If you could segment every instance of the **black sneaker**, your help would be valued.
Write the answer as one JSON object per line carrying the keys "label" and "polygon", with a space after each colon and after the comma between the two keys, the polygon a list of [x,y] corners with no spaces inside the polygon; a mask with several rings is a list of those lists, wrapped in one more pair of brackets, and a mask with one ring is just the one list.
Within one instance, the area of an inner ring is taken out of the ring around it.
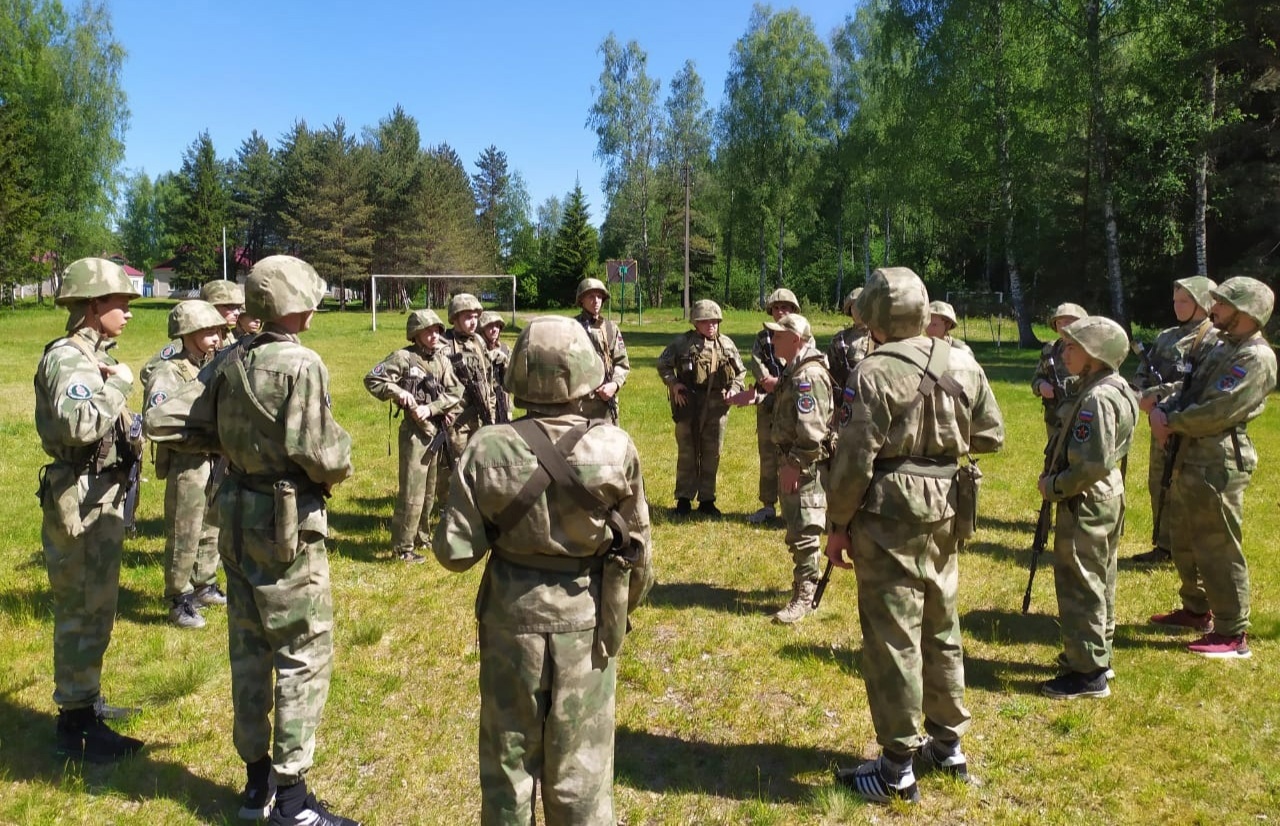
{"label": "black sneaker", "polygon": [[722,512],[716,507],[714,499],[700,501],[697,509],[700,514],[711,516],[722,516]]}
{"label": "black sneaker", "polygon": [[110,762],[133,755],[143,747],[143,741],[116,733],[106,725],[92,708],[59,711],[56,734],[56,753],[59,757],[96,763]]}
{"label": "black sneaker", "polygon": [[225,593],[214,583],[197,588],[190,597],[191,601],[198,607],[223,606],[227,605],[227,598]]}
{"label": "black sneaker", "polygon": [[398,553],[398,557],[400,560],[410,564],[415,564],[424,562],[426,557],[413,551],[403,551]]}
{"label": "black sneaker", "polygon": [[912,803],[919,802],[920,796],[911,765],[908,763],[903,771],[898,771],[888,766],[882,756],[873,760],[869,760],[852,769],[837,769],[835,775],[836,782],[868,801],[887,804],[896,798]]}
{"label": "black sneaker", "polygon": [[121,720],[131,718],[142,712],[142,709],[138,707],[119,707],[107,704],[101,694],[95,700],[93,708],[97,716],[105,720]]}
{"label": "black sneaker", "polygon": [[1130,562],[1141,565],[1156,565],[1165,563],[1171,561],[1172,555],[1168,549],[1157,546],[1150,550],[1130,557]]}
{"label": "black sneaker", "polygon": [[691,501],[686,498],[679,498],[674,509],[674,513],[678,515],[686,515],[692,513]]}
{"label": "black sneaker", "polygon": [[276,793],[276,785],[271,771],[272,765],[270,756],[265,756],[256,761],[246,764],[247,781],[240,798],[241,806],[238,813],[238,817],[245,820],[264,820],[270,816]]}
{"label": "black sneaker", "polygon": [[978,785],[978,781],[969,774],[967,767],[967,759],[961,750],[958,741],[954,746],[954,750],[950,751],[940,746],[937,740],[929,737],[915,754],[915,764],[921,774],[935,772],[948,775],[963,782]]}
{"label": "black sneaker", "polygon": [[1082,699],[1100,699],[1111,696],[1105,669],[1090,674],[1075,672],[1069,672],[1042,683],[1041,690],[1044,695],[1053,699],[1063,700]]}
{"label": "black sneaker", "polygon": [[272,811],[269,823],[273,826],[360,826],[360,822],[337,815],[328,811],[325,803],[317,800],[314,794],[308,794],[302,809],[294,815],[289,817],[283,815],[279,806]]}

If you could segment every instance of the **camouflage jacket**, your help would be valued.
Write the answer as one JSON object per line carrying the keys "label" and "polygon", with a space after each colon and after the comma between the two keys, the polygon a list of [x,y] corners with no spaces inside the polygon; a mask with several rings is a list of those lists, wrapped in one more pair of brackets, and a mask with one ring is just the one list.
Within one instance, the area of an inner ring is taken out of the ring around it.
{"label": "camouflage jacket", "polygon": [[585,312],[580,312],[576,317],[577,321],[582,324],[603,362],[605,379],[602,383],[614,382],[620,388],[624,385],[631,370],[628,353],[620,330],[612,320],[602,316],[594,319]]}
{"label": "camouflage jacket", "polygon": [[[428,404],[429,416],[433,417],[456,408],[462,401],[463,388],[456,378],[449,360],[440,349],[429,352],[415,343],[397,350],[389,354],[364,376],[364,385],[370,394],[381,401],[392,401],[401,389],[414,392],[427,374],[433,376],[437,383],[439,396]],[[434,436],[436,427],[429,422],[419,425],[412,416],[405,415],[401,427],[403,429],[418,428]]]}
{"label": "camouflage jacket", "polygon": [[1138,411],[1136,395],[1115,371],[1108,368],[1082,378],[1077,400],[1066,414],[1072,417],[1059,432],[1051,448],[1054,471],[1048,497],[1049,501],[1062,501],[1079,495],[1089,501],[1099,501],[1124,495],[1125,489],[1121,465],[1130,448]]}
{"label": "camouflage jacket", "polygon": [[[1224,334],[1202,359],[1197,362],[1187,384],[1180,385],[1177,391],[1159,406],[1166,411],[1170,430],[1185,437],[1177,459],[1180,463],[1210,467],[1231,463],[1241,471],[1252,472],[1257,467],[1257,454],[1244,426],[1263,412],[1268,394],[1277,386],[1277,363],[1273,349],[1259,332],[1243,340],[1237,340]],[[1190,397],[1182,400],[1181,395],[1190,392]]]}
{"label": "camouflage jacket", "polygon": [[[207,359],[199,360],[179,343],[170,342],[146,363],[142,371],[144,395],[143,412],[164,401],[185,383],[195,380],[202,365]],[[161,479],[167,478],[169,466],[173,459],[170,449],[161,443],[154,446],[155,465],[157,477]],[[205,459],[211,454],[192,454],[197,462]]]}
{"label": "camouflage jacket", "polygon": [[[1062,415],[1069,411],[1068,405],[1075,400],[1077,380],[1067,371],[1062,352],[1066,342],[1060,338],[1043,346],[1040,359],[1031,383],[1031,389],[1041,401],[1044,410],[1043,417],[1046,424],[1057,426]],[[1044,399],[1040,392],[1040,383],[1047,383],[1052,387],[1055,383],[1065,391],[1060,395],[1055,393],[1055,399]],[[1053,368],[1049,367],[1052,358]]]}
{"label": "camouflage jacket", "polygon": [[[445,569],[464,572],[497,546],[503,553],[490,559],[476,604],[479,622],[519,633],[558,633],[590,629],[597,625],[600,573],[585,566],[580,573],[556,572],[518,564],[519,557],[528,555],[583,558],[600,556],[614,539],[602,512],[584,512],[569,494],[553,484],[547,488],[513,527],[495,538],[494,522],[539,467],[535,454],[508,424],[478,430],[461,457],[449,490],[449,499],[434,533],[433,552]],[[649,516],[637,450],[626,432],[612,425],[597,424],[577,443],[567,459],[589,490],[616,508],[630,529],[629,540],[641,550],[641,561],[632,572],[630,600],[633,605],[643,598],[653,581]],[[576,414],[538,418],[553,443],[572,428],[585,426],[589,420]]]}
{"label": "camouflage jacket", "polygon": [[[765,327],[758,332],[753,343],[750,360],[748,367],[758,387],[765,378],[772,377],[780,377],[783,373],[786,366],[777,356],[772,343],[772,332]],[[767,411],[773,410],[775,398],[773,393],[766,395],[761,403]],[[761,387],[757,392],[763,392]]]}
{"label": "camouflage jacket", "polygon": [[833,388],[824,356],[811,345],[797,355],[793,364],[787,366],[773,394],[776,398],[772,421],[772,438],[785,460],[802,469],[807,469],[828,458],[828,442],[833,412]]}
{"label": "camouflage jacket", "polygon": [[962,350],[971,354],[972,354],[972,350],[967,343],[948,334],[942,338],[949,343],[954,350]]}
{"label": "camouflage jacket", "polygon": [[827,360],[831,373],[834,390],[842,390],[853,367],[874,350],[875,343],[866,325],[854,324],[836,333],[827,349]]}
{"label": "camouflage jacket", "polygon": [[[931,395],[922,398],[919,389],[922,369],[879,348],[855,367],[841,396],[837,449],[832,459],[828,487],[828,517],[833,531],[844,531],[859,509],[908,524],[933,523],[954,515],[953,479],[919,475],[907,469],[893,469],[893,461],[913,458],[945,463],[970,453],[988,453],[1000,450],[1004,436],[1002,417],[983,370],[968,352],[950,351],[947,373],[963,388],[964,400],[954,398],[936,386]],[[900,342],[927,356],[935,340],[920,336]]]}
{"label": "camouflage jacket", "polygon": [[1157,337],[1148,352],[1148,359],[1140,364],[1135,376],[1135,382],[1142,398],[1155,397],[1157,401],[1165,399],[1176,390],[1188,369],[1203,357],[1217,342],[1217,331],[1207,317],[1200,321],[1193,321],[1163,330]]}
{"label": "camouflage jacket", "polygon": [[727,335],[720,334],[716,339],[706,339],[694,329],[682,334],[667,346],[658,358],[657,367],[661,380],[670,388],[678,383],[684,384],[691,394],[690,402],[707,404],[711,407],[727,409],[727,405],[720,396],[720,391],[735,393],[743,389],[743,377],[746,371],[735,344]]}
{"label": "camouflage jacket", "polygon": [[[88,328],[82,328],[47,345],[34,376],[35,402],[35,423],[43,451],[57,462],[73,466],[82,471],[97,461],[100,448],[106,447],[106,454],[100,458],[102,467],[112,467],[121,461],[120,449],[111,438],[122,413],[127,413],[126,400],[132,389],[132,382],[115,375],[104,379],[99,366],[119,363],[110,353],[116,342]],[[88,357],[81,347],[93,352],[96,361]],[[103,439],[111,441],[111,445],[103,446]],[[93,500],[86,499],[84,504],[93,504]]]}
{"label": "camouflage jacket", "polygon": [[[493,363],[483,339],[479,334],[463,336],[454,329],[445,330],[439,349],[452,364],[454,374],[464,389],[462,404],[454,427],[463,431],[469,431],[481,426],[485,418],[494,421],[497,402]],[[474,384],[478,398],[469,397],[464,390],[469,382]],[[487,408],[483,417],[477,403]]]}

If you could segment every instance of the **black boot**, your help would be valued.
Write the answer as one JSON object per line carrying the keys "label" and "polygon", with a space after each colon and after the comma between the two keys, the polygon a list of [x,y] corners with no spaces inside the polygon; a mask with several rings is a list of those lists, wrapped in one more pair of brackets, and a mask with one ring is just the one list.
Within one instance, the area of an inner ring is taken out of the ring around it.
{"label": "black boot", "polygon": [[241,797],[241,806],[238,815],[241,819],[252,820],[265,820],[271,813],[271,808],[276,798],[276,787],[272,774],[272,763],[270,755],[266,755],[251,763],[246,764],[247,783]]}
{"label": "black boot", "polygon": [[119,734],[108,727],[92,706],[87,708],[59,711],[56,736],[56,754],[60,757],[99,763],[109,762],[133,755],[143,747],[142,741]]}
{"label": "black boot", "polygon": [[722,512],[718,508],[715,503],[715,499],[709,499],[705,500],[700,500],[697,510],[700,514],[717,517],[721,516]]}

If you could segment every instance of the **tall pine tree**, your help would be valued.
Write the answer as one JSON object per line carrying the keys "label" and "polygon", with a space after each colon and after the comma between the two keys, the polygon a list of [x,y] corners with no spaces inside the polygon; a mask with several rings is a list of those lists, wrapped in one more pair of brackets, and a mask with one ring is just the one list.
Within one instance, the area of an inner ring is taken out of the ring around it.
{"label": "tall pine tree", "polygon": [[586,277],[597,276],[599,269],[599,253],[597,231],[589,223],[588,207],[580,183],[576,183],[566,202],[555,242],[548,289],[540,291],[548,301],[558,302],[564,306],[573,306],[577,282]]}

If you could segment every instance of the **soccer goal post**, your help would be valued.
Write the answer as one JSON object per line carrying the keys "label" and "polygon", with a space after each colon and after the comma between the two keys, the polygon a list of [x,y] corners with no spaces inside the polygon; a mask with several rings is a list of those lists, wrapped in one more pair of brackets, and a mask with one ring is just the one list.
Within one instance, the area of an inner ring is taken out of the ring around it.
{"label": "soccer goal post", "polygon": [[[371,278],[371,304],[372,330],[378,330],[379,281],[383,281],[384,293],[390,306],[398,306],[406,310],[414,309],[409,291],[402,282],[410,280],[425,280],[430,286],[435,282],[453,282],[474,292],[482,304],[497,302],[496,293],[480,289],[475,282],[490,280],[506,280],[510,282],[511,323],[515,327],[517,286],[516,276],[492,274],[477,275],[469,274],[373,274]],[[423,307],[431,308],[435,305],[446,307],[449,298],[458,291],[450,291],[446,283],[439,296],[434,289],[427,289]],[[449,327],[446,318],[446,330]]]}
{"label": "soccer goal post", "polygon": [[1001,348],[1004,319],[1009,312],[1004,300],[1004,293],[1000,291],[948,291],[946,299],[954,308],[962,326],[962,337],[967,339],[967,318],[986,319],[991,337],[997,348]]}

